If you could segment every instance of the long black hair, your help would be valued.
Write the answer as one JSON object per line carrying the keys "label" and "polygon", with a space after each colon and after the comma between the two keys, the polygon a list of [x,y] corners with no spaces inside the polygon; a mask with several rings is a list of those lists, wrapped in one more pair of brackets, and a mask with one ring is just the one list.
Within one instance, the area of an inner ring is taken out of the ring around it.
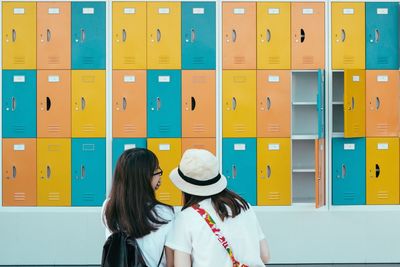
{"label": "long black hair", "polygon": [[113,179],[112,187],[109,198],[110,198],[105,208],[104,219],[111,232],[122,231],[134,238],[140,238],[156,230],[163,224],[169,223],[168,221],[160,216],[154,208],[157,205],[163,205],[169,207],[173,211],[172,207],[157,201],[154,190],[151,185],[154,171],[160,166],[157,157],[152,151],[141,148],[135,148],[124,151],[117,161]]}

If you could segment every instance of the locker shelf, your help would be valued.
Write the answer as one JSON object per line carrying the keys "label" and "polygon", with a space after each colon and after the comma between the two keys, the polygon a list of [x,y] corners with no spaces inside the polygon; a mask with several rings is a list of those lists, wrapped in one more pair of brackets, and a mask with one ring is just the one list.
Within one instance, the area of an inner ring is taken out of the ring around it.
{"label": "locker shelf", "polygon": [[342,105],[345,103],[342,101],[333,101],[332,104],[335,105]]}
{"label": "locker shelf", "polygon": [[315,171],[315,169],[293,169],[292,172],[295,173],[314,173]]}
{"label": "locker shelf", "polygon": [[308,134],[300,135],[302,134],[291,135],[292,140],[314,140],[318,138],[318,135],[314,134]]}
{"label": "locker shelf", "polygon": [[293,173],[292,178],[292,193],[293,197],[292,199],[293,203],[314,203],[315,201],[315,178],[314,173]]}
{"label": "locker shelf", "polygon": [[315,102],[309,101],[304,101],[302,102],[294,102],[291,104],[298,106],[307,106],[312,105],[316,105],[318,104],[314,101]]}

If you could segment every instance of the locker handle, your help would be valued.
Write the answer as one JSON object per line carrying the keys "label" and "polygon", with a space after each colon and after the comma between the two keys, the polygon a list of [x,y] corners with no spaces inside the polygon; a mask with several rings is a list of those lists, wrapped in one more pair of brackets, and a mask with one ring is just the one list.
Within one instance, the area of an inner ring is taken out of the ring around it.
{"label": "locker handle", "polygon": [[46,97],[46,111],[49,111],[51,107],[51,101],[49,97]]}
{"label": "locker handle", "polygon": [[342,164],[342,177],[343,179],[346,175],[346,165],[344,164]]}
{"label": "locker handle", "polygon": [[235,29],[232,29],[232,42],[236,42],[237,34]]}
{"label": "locker handle", "polygon": [[157,42],[160,42],[161,38],[161,33],[160,29],[157,29]]}
{"label": "locker handle", "polygon": [[235,179],[237,175],[237,169],[235,164],[232,164],[232,178]]}
{"label": "locker handle", "polygon": [[270,97],[267,97],[266,102],[267,111],[268,110],[270,110],[271,106],[271,101]]}
{"label": "locker handle", "polygon": [[380,33],[378,29],[375,29],[375,42],[377,43],[379,41],[380,37]]}
{"label": "locker handle", "polygon": [[376,97],[376,101],[375,102],[377,103],[375,103],[377,111],[380,107],[380,101],[379,97]]}
{"label": "locker handle", "polygon": [[47,29],[47,42],[50,42],[51,38],[51,33],[50,29]]}
{"label": "locker handle", "polygon": [[84,179],[86,175],[86,170],[84,165],[81,165],[81,179]]}
{"label": "locker handle", "polygon": [[47,177],[45,178],[50,179],[51,175],[51,170],[50,166],[47,165],[46,170],[46,175]]}
{"label": "locker handle", "polygon": [[352,97],[351,108],[351,110],[354,110],[355,105],[355,101],[354,97]]}
{"label": "locker handle", "polygon": [[12,29],[12,42],[15,42],[16,40],[16,36],[17,38],[16,34],[16,30],[14,29]]}
{"label": "locker handle", "polygon": [[232,110],[236,110],[237,104],[236,98],[234,96],[232,99]]}
{"label": "locker handle", "polygon": [[127,102],[126,97],[123,97],[122,102],[122,107],[124,111],[126,110],[127,106]]}
{"label": "locker handle", "polygon": [[84,110],[86,106],[86,102],[84,97],[81,97],[81,106],[82,112]]}
{"label": "locker handle", "polygon": [[267,42],[270,42],[271,38],[271,33],[270,29],[267,29],[266,32],[266,38]]}
{"label": "locker handle", "polygon": [[191,42],[194,43],[196,38],[196,34],[195,29],[192,28],[191,31]]}
{"label": "locker handle", "polygon": [[346,38],[346,34],[344,29],[341,29],[341,41],[344,42]]}
{"label": "locker handle", "polygon": [[378,178],[380,174],[380,168],[378,164],[376,164],[375,169],[375,177]]}
{"label": "locker handle", "polygon": [[302,44],[305,40],[305,33],[304,29],[301,29],[300,32],[300,41]]}
{"label": "locker handle", "polygon": [[196,102],[194,97],[191,97],[191,109],[193,112],[196,106]]}
{"label": "locker handle", "polygon": [[15,97],[12,97],[12,103],[11,110],[14,111],[16,110],[16,101]]}
{"label": "locker handle", "polygon": [[156,108],[158,112],[161,108],[161,101],[160,97],[157,97],[157,108]]}
{"label": "locker handle", "polygon": [[17,171],[15,166],[13,164],[12,169],[12,179],[15,179],[17,174]]}
{"label": "locker handle", "polygon": [[122,32],[122,41],[125,42],[127,37],[127,34],[125,29],[123,29]]}
{"label": "locker handle", "polygon": [[85,30],[83,29],[81,29],[81,42],[84,42],[85,40]]}
{"label": "locker handle", "polygon": [[267,165],[267,178],[270,178],[272,173],[271,166],[269,165]]}

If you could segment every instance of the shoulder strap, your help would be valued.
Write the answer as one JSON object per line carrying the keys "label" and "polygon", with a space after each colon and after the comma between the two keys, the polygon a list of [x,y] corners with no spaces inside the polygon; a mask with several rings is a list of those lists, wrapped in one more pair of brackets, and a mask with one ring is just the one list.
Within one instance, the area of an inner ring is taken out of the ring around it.
{"label": "shoulder strap", "polygon": [[165,248],[163,247],[161,256],[157,265],[157,267],[160,266],[164,253]]}
{"label": "shoulder strap", "polygon": [[226,250],[232,262],[233,266],[234,267],[248,267],[248,265],[242,264],[234,258],[233,252],[226,239],[219,228],[217,227],[215,222],[209,213],[198,205],[192,205],[192,208],[203,218],[225,250]]}

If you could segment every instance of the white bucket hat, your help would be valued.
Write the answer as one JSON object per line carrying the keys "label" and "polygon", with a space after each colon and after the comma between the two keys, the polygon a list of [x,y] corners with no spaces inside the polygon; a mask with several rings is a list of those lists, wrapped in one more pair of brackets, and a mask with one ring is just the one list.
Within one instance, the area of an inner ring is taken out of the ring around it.
{"label": "white bucket hat", "polygon": [[178,167],[172,170],[169,176],[172,182],[182,191],[189,194],[199,196],[210,196],[219,193],[225,189],[227,185],[227,181],[225,176],[219,173],[219,164],[217,159],[213,154],[206,150],[200,149],[187,149],[184,153]]}

